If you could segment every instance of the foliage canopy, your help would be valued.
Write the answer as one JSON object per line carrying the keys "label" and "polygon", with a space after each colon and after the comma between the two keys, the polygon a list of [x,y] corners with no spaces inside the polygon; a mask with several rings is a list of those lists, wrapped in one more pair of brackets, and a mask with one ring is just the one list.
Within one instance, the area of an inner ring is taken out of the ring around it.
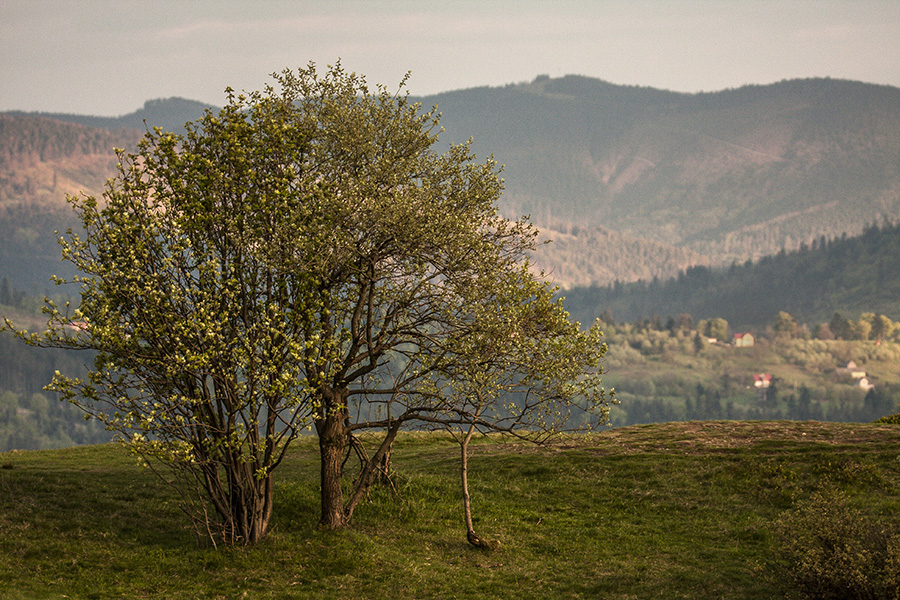
{"label": "foliage canopy", "polygon": [[[117,432],[140,455],[171,468],[166,476],[180,491],[199,535],[232,543],[255,543],[266,534],[273,509],[273,473],[292,441],[306,427],[318,433],[321,457],[321,525],[330,529],[347,524],[401,426],[416,422],[442,427],[467,424],[480,430],[547,434],[567,425],[576,407],[594,413],[594,422],[605,422],[608,399],[598,377],[605,348],[598,327],[582,332],[552,297],[553,290],[533,276],[525,259],[536,234],[526,220],[507,221],[495,211],[502,184],[493,160],[477,163],[468,143],[435,152],[439,116],[380,86],[371,92],[364,79],[336,65],[320,76],[314,66],[274,75],[277,86],[241,95],[228,90],[228,106],[187,125],[183,136],[156,129],[145,136],[134,153],[119,152],[118,172],[100,201],[92,197],[70,197],[86,235],[61,238],[64,258],[78,267],[81,303],[75,311],[48,303],[49,324],[45,334],[18,333],[31,344],[97,350],[97,357],[87,378],[56,374],[51,387]],[[355,434],[370,427],[384,432],[371,456]],[[343,476],[351,448],[360,459],[360,472],[349,486]]]}

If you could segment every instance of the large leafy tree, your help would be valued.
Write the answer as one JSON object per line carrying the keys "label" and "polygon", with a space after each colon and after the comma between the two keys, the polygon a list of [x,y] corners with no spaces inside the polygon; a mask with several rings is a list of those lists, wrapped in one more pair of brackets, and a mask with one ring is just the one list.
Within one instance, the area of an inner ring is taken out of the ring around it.
{"label": "large leafy tree", "polygon": [[[92,197],[71,198],[86,233],[62,238],[63,255],[80,269],[81,303],[75,312],[49,304],[50,324],[45,334],[19,334],[33,344],[98,350],[93,369],[84,380],[57,374],[52,386],[121,435],[137,453],[167,466],[201,534],[229,542],[254,543],[265,535],[273,509],[273,473],[302,427],[315,428],[321,455],[321,526],[332,529],[347,524],[401,427],[414,421],[442,425],[476,424],[479,428],[512,431],[557,430],[564,411],[576,405],[604,416],[606,399],[598,385],[599,361],[605,351],[596,329],[582,333],[521,262],[533,245],[534,231],[526,220],[508,221],[495,208],[502,186],[494,161],[476,162],[467,143],[436,152],[438,116],[381,87],[370,91],[364,79],[337,66],[320,75],[313,66],[275,75],[276,86],[244,95],[230,93],[227,107],[187,126],[186,135],[150,131],[132,155],[121,151],[118,172],[100,202]],[[453,379],[481,372],[486,383],[478,402]],[[344,466],[351,447],[361,459],[360,470],[345,495]],[[369,452],[356,434],[371,427],[383,432]]]}

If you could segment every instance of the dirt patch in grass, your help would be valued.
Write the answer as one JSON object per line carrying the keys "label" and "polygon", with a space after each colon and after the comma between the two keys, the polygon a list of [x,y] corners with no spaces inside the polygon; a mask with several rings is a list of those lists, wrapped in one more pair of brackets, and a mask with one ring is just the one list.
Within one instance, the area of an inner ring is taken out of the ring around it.
{"label": "dirt patch in grass", "polygon": [[675,452],[693,454],[730,450],[758,446],[795,446],[799,444],[853,445],[872,444],[875,448],[900,443],[900,427],[890,425],[870,424],[780,421],[758,422],[708,421],[658,424],[615,429],[596,435],[596,450],[610,452]]}
{"label": "dirt patch in grass", "polygon": [[601,433],[567,436],[560,438],[546,446],[518,442],[478,445],[476,452],[481,453],[514,453],[547,452],[579,449],[605,455],[655,452],[656,453],[703,454],[733,451],[753,447],[769,447],[773,449],[821,444],[832,446],[854,446],[867,445],[873,450],[883,450],[892,447],[900,449],[900,427],[895,425],[806,421],[693,421],[631,426],[612,429]]}

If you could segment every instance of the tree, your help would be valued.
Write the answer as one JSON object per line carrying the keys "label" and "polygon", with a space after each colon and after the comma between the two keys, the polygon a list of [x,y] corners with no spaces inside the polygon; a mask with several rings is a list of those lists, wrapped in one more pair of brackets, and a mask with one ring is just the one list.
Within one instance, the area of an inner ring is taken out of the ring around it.
{"label": "tree", "polygon": [[[186,126],[186,135],[149,131],[133,155],[119,150],[118,176],[108,185],[102,204],[92,197],[70,198],[86,232],[84,240],[71,233],[62,240],[63,255],[80,270],[81,303],[76,311],[47,302],[48,328],[44,334],[18,333],[31,344],[97,350],[93,371],[84,380],[57,373],[51,387],[117,432],[147,463],[168,465],[167,477],[180,491],[199,534],[231,543],[256,543],[266,535],[273,508],[273,473],[302,427],[314,427],[319,439],[322,528],[346,526],[402,426],[415,422],[437,424],[486,423],[457,395],[447,393],[449,379],[477,359],[464,345],[483,330],[485,305],[527,324],[534,344],[546,330],[551,347],[580,349],[568,364],[540,378],[517,362],[496,362],[497,373],[517,378],[527,397],[546,383],[588,396],[564,400],[604,414],[606,396],[594,393],[604,350],[598,332],[558,326],[562,308],[538,312],[554,293],[521,266],[533,246],[535,231],[526,220],[508,221],[495,212],[502,185],[494,161],[476,162],[467,142],[436,153],[438,116],[381,87],[371,92],[362,77],[346,73],[339,64],[320,77],[314,66],[274,75],[278,88],[238,95],[229,89],[227,107]],[[493,425],[507,430],[536,426],[547,403],[516,403],[497,394],[490,401],[516,407],[522,418]],[[360,470],[344,496],[344,464],[352,447],[360,458]],[[358,432],[374,428],[383,432],[372,452],[363,448]]]}
{"label": "tree", "polygon": [[872,338],[879,341],[890,338],[893,328],[893,323],[889,318],[883,315],[873,316],[872,323],[871,332],[870,334]]}
{"label": "tree", "polygon": [[429,387],[421,388],[426,395],[432,395],[440,408],[429,417],[429,422],[445,427],[460,445],[460,472],[464,519],[467,540],[476,547],[494,549],[497,543],[482,538],[474,530],[468,482],[469,444],[476,433],[500,432],[538,443],[561,431],[590,427],[608,420],[608,399],[598,377],[584,377],[585,368],[602,371],[599,360],[607,350],[597,325],[586,332],[580,332],[577,324],[569,321],[561,300],[552,301],[550,290],[531,276],[526,265],[520,271],[507,273],[509,296],[483,303],[475,312],[472,326],[453,346],[455,356],[437,372]]}
{"label": "tree", "polygon": [[852,325],[849,320],[842,316],[839,312],[835,312],[831,320],[828,325],[830,330],[836,339],[850,339],[852,336]]}
{"label": "tree", "polygon": [[705,346],[705,342],[699,331],[695,331],[693,338],[693,345],[694,353],[697,354],[702,351]]}
{"label": "tree", "polygon": [[729,326],[727,321],[723,318],[713,318],[707,322],[705,334],[709,337],[719,340],[728,340],[728,330]]}
{"label": "tree", "polygon": [[856,322],[850,322],[850,339],[865,341],[869,339],[872,328],[872,322],[866,319],[865,315]]}
{"label": "tree", "polygon": [[790,314],[780,310],[773,325],[773,328],[777,337],[786,339],[790,339],[794,338],[799,329],[799,325],[796,319]]}
{"label": "tree", "polygon": [[828,323],[821,323],[816,325],[814,329],[814,338],[821,340],[832,340],[836,338],[833,332],[832,332]]}

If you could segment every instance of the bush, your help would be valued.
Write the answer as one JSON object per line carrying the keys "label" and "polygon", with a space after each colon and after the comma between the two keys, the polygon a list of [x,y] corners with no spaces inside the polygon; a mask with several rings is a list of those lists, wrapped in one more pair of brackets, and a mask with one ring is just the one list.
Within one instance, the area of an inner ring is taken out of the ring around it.
{"label": "bush", "polygon": [[895,523],[876,522],[850,506],[845,496],[837,492],[830,494],[818,494],[784,514],[776,523],[778,548],[776,572],[782,585],[787,584],[786,596],[793,592],[798,598],[824,600],[866,599],[879,600],[900,600],[900,531]]}
{"label": "bush", "polygon": [[[876,423],[895,424],[900,424],[900,410],[898,412],[880,418],[875,421]],[[900,407],[898,405],[898,410]]]}

